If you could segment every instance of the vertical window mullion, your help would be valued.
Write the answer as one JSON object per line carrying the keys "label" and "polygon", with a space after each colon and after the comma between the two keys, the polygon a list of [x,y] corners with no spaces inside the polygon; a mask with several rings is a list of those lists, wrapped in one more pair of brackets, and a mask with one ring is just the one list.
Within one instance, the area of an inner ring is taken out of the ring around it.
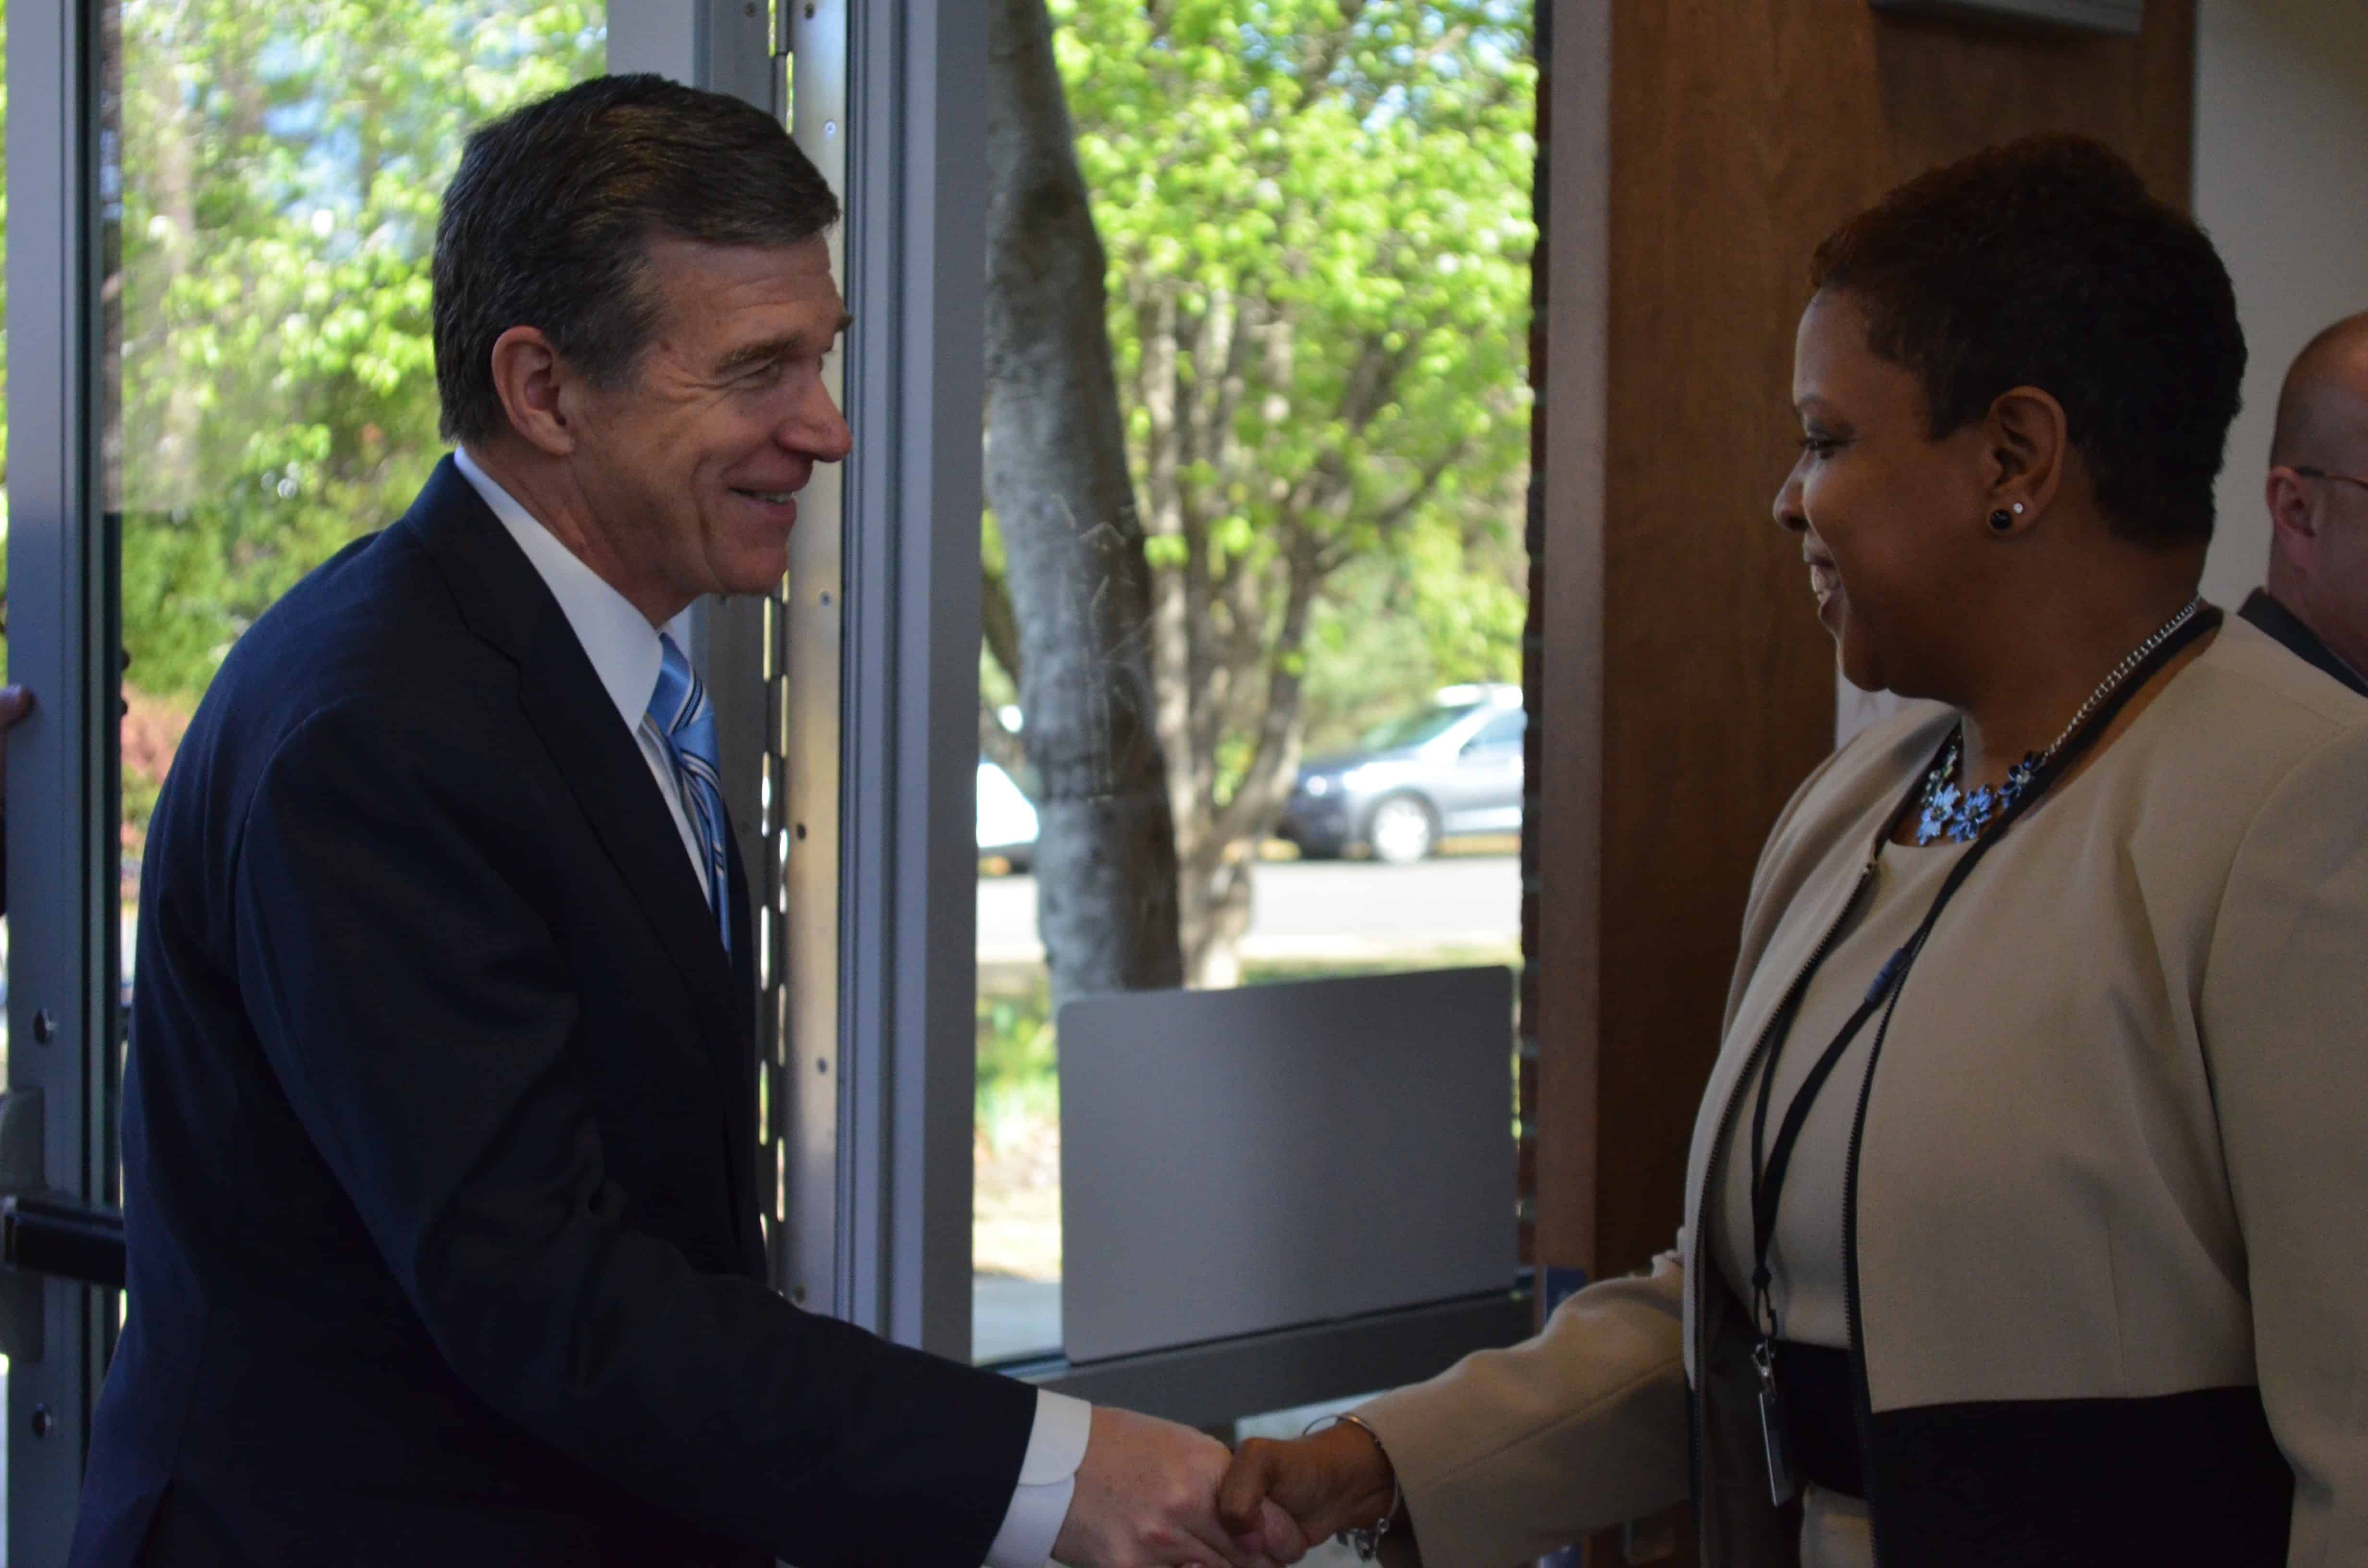
{"label": "vertical window mullion", "polygon": [[[103,487],[107,332],[102,318],[100,30],[106,13],[98,0],[17,0],[10,6],[8,139],[9,679],[35,689],[36,711],[9,736],[9,1089],[39,1091],[42,1106],[41,1177],[51,1189],[102,1202],[114,1197],[112,1139],[106,1136],[120,1030],[116,835],[116,722],[120,676],[114,531]],[[89,1416],[101,1376],[113,1294],[55,1279],[43,1281],[41,1353],[11,1359],[7,1438],[9,1561],[32,1568],[65,1561]]]}
{"label": "vertical window mullion", "polygon": [[985,104],[968,71],[986,57],[985,9],[951,0],[857,0],[848,8],[848,291],[857,324],[848,343],[848,406],[856,440],[847,501],[842,959],[843,1245],[854,1321],[904,1342],[966,1360],[971,1344],[972,1109],[974,1085],[977,693],[981,584],[977,568],[984,381],[981,269],[985,238]]}

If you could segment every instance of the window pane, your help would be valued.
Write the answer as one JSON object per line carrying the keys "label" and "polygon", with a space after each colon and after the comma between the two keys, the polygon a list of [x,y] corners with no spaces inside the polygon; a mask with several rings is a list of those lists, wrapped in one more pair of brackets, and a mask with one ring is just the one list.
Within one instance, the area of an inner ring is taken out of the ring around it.
{"label": "window pane", "polygon": [[344,543],[398,517],[441,453],[428,315],[428,263],[440,196],[469,129],[504,108],[603,70],[605,10],[598,0],[318,0],[297,7],[253,0],[109,0],[105,15],[108,165],[102,170],[107,505],[122,515],[121,610],[128,665],[121,736],[125,912],[131,918],[145,825],[182,733],[232,643],[282,592]]}
{"label": "window pane", "polygon": [[1473,744],[1478,746],[1490,747],[1515,745],[1521,742],[1527,728],[1526,712],[1517,710],[1498,716],[1483,728]]}
{"label": "window pane", "polygon": [[[1468,752],[1519,712],[1530,393],[1526,370],[1533,106],[1529,6],[1517,0],[1380,0],[1357,7],[1225,0],[1183,13],[1125,0],[1053,0],[1053,50],[1096,233],[1088,238],[1047,222],[994,243],[1029,249],[1025,268],[989,264],[990,278],[1055,276],[1099,239],[1115,417],[1097,419],[1091,336],[1063,312],[1095,306],[1087,289],[1033,297],[1028,341],[999,345],[991,324],[981,739],[975,1355],[988,1361],[1057,1351],[1062,1247],[1055,990],[1045,952],[1074,953],[1173,903],[1183,983],[1204,987],[1519,960],[1520,751]],[[1161,749],[1174,863],[1122,827],[1134,729],[1146,722]],[[1091,801],[1116,824],[1090,856],[1040,855],[1032,829]],[[1113,431],[1126,475],[1105,511],[1083,516],[1074,475],[1100,460],[1095,430]],[[1067,990],[1142,989],[1156,966],[1140,950],[1128,962],[1081,960]],[[1149,585],[1131,624],[1109,619],[1133,570]],[[1043,136],[1059,142],[1058,105],[1035,92]],[[1147,664],[1149,692],[1139,707],[1131,670]]]}

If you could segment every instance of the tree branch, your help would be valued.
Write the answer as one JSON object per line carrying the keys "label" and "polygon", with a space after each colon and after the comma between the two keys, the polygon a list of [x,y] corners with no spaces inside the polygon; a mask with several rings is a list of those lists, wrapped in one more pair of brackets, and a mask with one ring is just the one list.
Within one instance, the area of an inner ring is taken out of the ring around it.
{"label": "tree branch", "polygon": [[1394,530],[1435,492],[1445,472],[1465,459],[1471,452],[1471,441],[1464,437],[1423,468],[1417,481],[1405,494],[1373,515],[1377,531],[1386,534]]}
{"label": "tree branch", "polygon": [[[1271,663],[1267,701],[1253,756],[1239,786],[1218,818],[1217,834],[1224,842],[1261,836],[1269,829],[1286,800],[1298,767],[1304,679],[1293,658],[1279,656]],[[1276,642],[1278,655],[1304,647],[1313,602],[1324,578],[1305,539],[1289,554],[1285,602]]]}
{"label": "tree branch", "polygon": [[1316,99],[1344,53],[1366,6],[1367,0],[1339,0],[1339,25],[1313,37],[1302,53],[1297,71],[1303,92],[1290,112],[1294,115]]}

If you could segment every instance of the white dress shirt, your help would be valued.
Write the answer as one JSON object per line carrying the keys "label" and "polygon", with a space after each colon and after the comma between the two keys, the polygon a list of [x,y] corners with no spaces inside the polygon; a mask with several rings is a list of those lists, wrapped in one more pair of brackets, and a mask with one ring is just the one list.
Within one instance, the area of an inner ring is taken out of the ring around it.
{"label": "white dress shirt", "polygon": [[[708,869],[682,803],[670,756],[647,715],[663,660],[658,631],[631,602],[537,520],[461,448],[454,451],[455,465],[513,538],[552,595],[653,774],[703,891],[708,890]],[[1048,1559],[1075,1494],[1076,1478],[1089,1437],[1091,1405],[1069,1396],[1039,1390],[1035,1416],[1015,1493],[985,1561],[985,1568],[1042,1568]],[[687,645],[688,610],[663,629],[680,645]]]}

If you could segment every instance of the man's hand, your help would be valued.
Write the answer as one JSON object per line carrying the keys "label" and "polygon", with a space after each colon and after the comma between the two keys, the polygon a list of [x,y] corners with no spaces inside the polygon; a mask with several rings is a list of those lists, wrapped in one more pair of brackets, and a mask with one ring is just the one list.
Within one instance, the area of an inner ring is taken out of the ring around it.
{"label": "man's hand", "polygon": [[[1054,1559],[1074,1568],[1154,1568],[1168,1564],[1200,1564],[1206,1568],[1266,1568],[1271,1549],[1254,1540],[1247,1548],[1236,1544],[1218,1522],[1213,1497],[1230,1460],[1225,1445],[1189,1427],[1121,1409],[1096,1405],[1071,1506],[1053,1548]],[[1262,1510],[1252,1505],[1253,1536],[1270,1530],[1274,1545],[1290,1551],[1294,1562],[1305,1545],[1280,1510]]]}
{"label": "man's hand", "polygon": [[1279,1506],[1301,1539],[1299,1550],[1348,1529],[1370,1527],[1390,1511],[1395,1493],[1394,1470],[1377,1441],[1360,1426],[1343,1422],[1307,1437],[1288,1441],[1252,1439],[1243,1444],[1219,1487],[1217,1509],[1221,1523],[1237,1541],[1256,1544],[1279,1561],[1294,1562],[1298,1553],[1283,1555],[1274,1517]]}

